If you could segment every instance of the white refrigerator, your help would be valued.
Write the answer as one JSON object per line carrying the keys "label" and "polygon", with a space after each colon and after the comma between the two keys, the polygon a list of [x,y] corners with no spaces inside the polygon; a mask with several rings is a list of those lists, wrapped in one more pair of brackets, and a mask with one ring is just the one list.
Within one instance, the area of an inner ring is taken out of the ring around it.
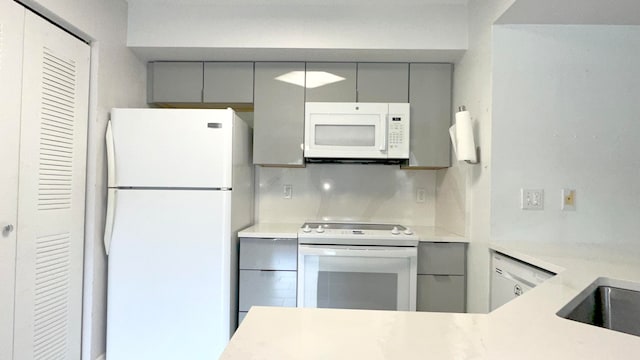
{"label": "white refrigerator", "polygon": [[108,171],[108,202],[104,241],[108,260],[107,327],[106,360],[218,359],[236,326],[237,302],[237,231],[253,222],[253,172],[250,128],[231,110],[195,109],[112,109],[106,136]]}

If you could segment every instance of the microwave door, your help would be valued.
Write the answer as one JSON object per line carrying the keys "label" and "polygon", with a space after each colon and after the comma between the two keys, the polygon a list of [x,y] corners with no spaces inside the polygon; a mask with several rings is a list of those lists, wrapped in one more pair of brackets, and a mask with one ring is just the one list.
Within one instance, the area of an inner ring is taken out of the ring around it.
{"label": "microwave door", "polygon": [[306,139],[305,157],[316,158],[387,158],[387,119],[383,113],[360,113],[358,114],[309,114],[306,123]]}

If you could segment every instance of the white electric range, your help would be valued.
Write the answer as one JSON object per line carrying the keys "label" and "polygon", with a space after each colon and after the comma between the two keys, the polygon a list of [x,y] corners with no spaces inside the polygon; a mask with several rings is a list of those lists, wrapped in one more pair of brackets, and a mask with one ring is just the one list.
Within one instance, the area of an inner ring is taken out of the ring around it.
{"label": "white electric range", "polygon": [[341,222],[310,222],[305,224],[298,230],[298,307],[304,307],[416,311],[417,258],[417,247],[419,239],[410,229],[398,224],[353,223]]}

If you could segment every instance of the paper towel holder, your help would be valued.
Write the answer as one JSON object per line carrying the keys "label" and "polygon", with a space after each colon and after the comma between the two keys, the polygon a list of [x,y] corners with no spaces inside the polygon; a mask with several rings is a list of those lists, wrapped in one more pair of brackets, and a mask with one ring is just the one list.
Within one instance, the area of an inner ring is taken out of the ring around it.
{"label": "paper towel holder", "polygon": [[456,123],[450,127],[449,131],[454,151],[456,157],[460,157],[458,161],[464,161],[469,164],[480,164],[480,148],[475,146],[472,124],[470,115],[465,106],[463,105],[458,106],[458,111],[455,116]]}

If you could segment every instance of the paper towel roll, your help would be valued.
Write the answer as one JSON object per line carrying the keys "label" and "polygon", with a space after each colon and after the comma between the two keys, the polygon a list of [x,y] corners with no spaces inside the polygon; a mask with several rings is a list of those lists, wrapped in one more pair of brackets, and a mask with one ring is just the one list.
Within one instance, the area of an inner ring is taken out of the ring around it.
{"label": "paper towel roll", "polygon": [[476,148],[473,135],[473,128],[469,112],[467,111],[460,111],[456,113],[456,122],[455,126],[456,138],[456,147],[457,159],[460,161],[469,161],[473,163],[477,163],[476,152]]}

